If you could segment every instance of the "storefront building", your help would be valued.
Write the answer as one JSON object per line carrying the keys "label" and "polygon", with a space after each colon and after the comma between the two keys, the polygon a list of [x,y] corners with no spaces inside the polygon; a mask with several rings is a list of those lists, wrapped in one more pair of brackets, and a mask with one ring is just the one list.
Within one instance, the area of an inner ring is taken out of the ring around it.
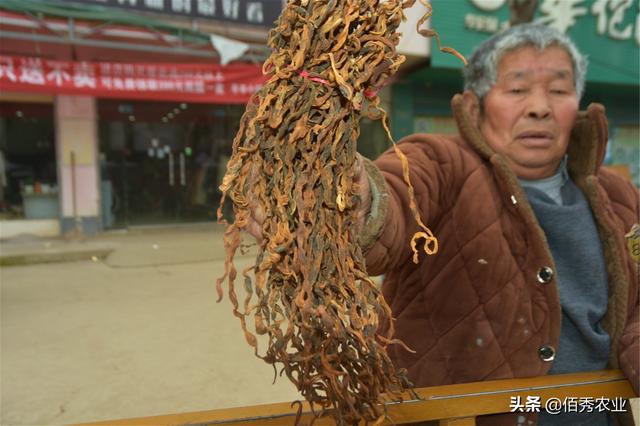
{"label": "storefront building", "polygon": [[[589,60],[586,90],[580,105],[582,109],[592,102],[599,102],[605,106],[609,120],[609,143],[606,164],[617,166],[622,173],[631,175],[635,184],[640,185],[639,167],[640,149],[639,126],[639,99],[640,79],[639,66],[640,26],[640,4],[635,1],[587,0],[539,0],[534,20],[555,27],[569,35]],[[448,133],[457,131],[451,115],[450,102],[453,95],[462,91],[462,62],[452,55],[440,52],[433,41],[430,64],[405,76],[392,86],[392,100],[393,132],[396,139],[414,132]],[[506,0],[432,0],[433,9],[432,28],[439,32],[443,45],[453,47],[468,57],[477,44],[508,25],[509,13]]]}
{"label": "storefront building", "polygon": [[216,0],[196,0],[175,2],[78,0],[74,1],[0,1],[0,119],[0,239],[26,233],[50,237],[71,233],[92,234],[103,230],[141,225],[214,220],[220,197],[219,186],[246,101],[265,82],[260,67],[268,52],[265,44],[267,31],[280,12],[282,3],[272,1]]}
{"label": "storefront building", "polygon": [[[129,0],[1,0],[0,5],[0,129],[0,239],[24,233],[53,236],[76,232],[90,234],[104,230],[141,225],[214,220],[220,197],[219,186],[244,107],[251,95],[264,83],[260,65],[270,53],[266,45],[267,33],[283,7],[279,0],[193,0],[169,1]],[[606,163],[619,165],[639,184],[638,168],[639,10],[634,2],[598,0],[539,0],[536,19],[568,33],[590,60],[588,83],[582,106],[594,101],[605,104],[610,121],[610,143]],[[400,72],[379,91],[395,140],[414,132],[456,132],[450,110],[450,98],[462,89],[461,61],[438,50],[433,40],[419,36],[414,26],[428,9],[418,2],[406,12],[408,19],[399,29],[403,34],[398,50],[408,57]],[[443,43],[468,56],[478,42],[505,27],[508,20],[507,0],[434,0],[431,26],[439,32]],[[373,159],[390,145],[380,122],[361,120],[358,150]]]}
{"label": "storefront building", "polygon": [[[260,66],[270,52],[266,45],[267,33],[285,3],[278,0],[195,0],[166,1],[138,0],[1,0],[0,5],[0,38],[8,42],[0,44],[0,145],[5,182],[0,203],[0,239],[26,233],[41,235],[63,235],[73,232],[88,234],[110,229],[142,225],[214,220],[220,197],[218,189],[245,104],[264,81]],[[405,34],[398,49],[408,57],[404,69],[419,66],[429,58],[429,41],[416,33],[415,25],[428,9],[419,3],[406,12],[408,19],[399,30]],[[379,121],[361,120],[358,150],[373,159],[390,145]],[[390,112],[393,80],[379,91],[383,107]]]}

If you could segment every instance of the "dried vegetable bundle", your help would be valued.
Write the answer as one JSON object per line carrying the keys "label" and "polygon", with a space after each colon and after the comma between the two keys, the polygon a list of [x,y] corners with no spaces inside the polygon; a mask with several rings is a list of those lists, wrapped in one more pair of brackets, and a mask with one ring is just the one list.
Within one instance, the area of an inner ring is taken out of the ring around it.
{"label": "dried vegetable bundle", "polygon": [[[272,365],[278,364],[319,415],[330,408],[337,423],[378,422],[384,420],[382,394],[395,399],[409,385],[402,371],[397,371],[386,354],[386,346],[392,343],[393,328],[390,309],[366,272],[363,256],[357,242],[357,212],[360,202],[356,182],[356,144],[361,116],[385,119],[376,92],[405,59],[395,51],[400,35],[396,31],[403,17],[402,9],[413,4],[416,0],[290,0],[268,37],[273,52],[263,66],[270,79],[248,104],[233,145],[233,151],[221,189],[234,204],[235,222],[227,226],[225,245],[227,252],[225,275],[217,281],[218,296],[222,298],[222,284],[227,280],[229,296],[248,343],[254,347],[256,355]],[[247,295],[241,305],[233,288],[238,276],[232,259],[240,245],[240,232],[251,220],[256,207],[265,214],[256,264],[241,273]],[[425,238],[424,250],[430,253],[437,250],[437,241],[419,218],[413,199],[406,158],[397,150],[402,159],[415,217],[422,229],[411,243],[417,258],[416,241]],[[266,335],[269,341],[263,354],[259,354],[256,334]],[[383,336],[376,333],[381,322],[391,325]],[[423,35],[435,35],[429,30],[422,30]],[[247,321],[254,323],[251,331]]]}

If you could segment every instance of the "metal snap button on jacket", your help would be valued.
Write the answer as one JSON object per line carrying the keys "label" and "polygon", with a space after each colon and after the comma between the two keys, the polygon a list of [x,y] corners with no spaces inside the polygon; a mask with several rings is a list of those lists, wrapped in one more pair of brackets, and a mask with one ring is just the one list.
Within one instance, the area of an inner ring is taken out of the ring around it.
{"label": "metal snap button on jacket", "polygon": [[545,284],[551,281],[551,280],[553,276],[553,271],[550,267],[546,266],[542,266],[538,271],[537,274],[537,278],[540,283]]}
{"label": "metal snap button on jacket", "polygon": [[543,345],[545,346],[541,346],[538,350],[538,353],[541,360],[546,362],[553,361],[555,357],[555,349],[550,345]]}

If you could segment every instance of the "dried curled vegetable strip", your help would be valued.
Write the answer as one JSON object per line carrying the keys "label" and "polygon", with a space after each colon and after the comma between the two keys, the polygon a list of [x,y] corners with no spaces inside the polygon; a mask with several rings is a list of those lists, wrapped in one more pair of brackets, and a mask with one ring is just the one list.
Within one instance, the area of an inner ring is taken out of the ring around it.
{"label": "dried curled vegetable strip", "polygon": [[[222,185],[222,205],[228,197],[234,204],[235,221],[225,230],[225,273],[216,283],[219,299],[223,296],[222,284],[226,281],[234,315],[239,318],[246,339],[258,357],[273,365],[278,364],[319,416],[329,409],[337,424],[354,424],[360,421],[377,424],[384,420],[384,398],[398,400],[402,391],[410,387],[404,371],[396,371],[386,352],[387,344],[404,344],[392,338],[394,333],[390,308],[367,273],[356,235],[357,212],[361,202],[355,181],[356,143],[361,115],[381,119],[389,132],[377,92],[405,59],[395,49],[400,36],[396,31],[403,17],[402,9],[413,5],[416,0],[290,0],[268,37],[272,52],[262,69],[271,78],[248,104],[233,144],[233,151]],[[256,207],[265,214],[256,264],[241,272],[246,294],[241,306],[234,288],[238,274],[232,260],[240,244],[240,231],[247,226]],[[407,158],[395,147],[401,159],[415,219],[422,230],[414,235],[411,245],[415,253],[418,238],[426,238],[425,252],[436,252],[438,242],[419,217],[409,176]],[[268,341],[264,354],[259,354],[256,334],[265,335]],[[381,321],[391,325],[383,336],[377,332]],[[253,333],[246,321],[253,314]],[[430,30],[422,30],[425,36],[436,35]],[[222,220],[222,208],[217,217]]]}

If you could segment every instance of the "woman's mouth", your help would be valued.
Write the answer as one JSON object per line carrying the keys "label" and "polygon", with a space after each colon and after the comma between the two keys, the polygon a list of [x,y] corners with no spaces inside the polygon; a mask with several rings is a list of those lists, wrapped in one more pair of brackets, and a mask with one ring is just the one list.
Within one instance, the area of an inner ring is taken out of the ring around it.
{"label": "woman's mouth", "polygon": [[521,143],[527,146],[532,147],[546,147],[553,143],[555,139],[552,133],[547,131],[526,131],[518,134],[516,139]]}

